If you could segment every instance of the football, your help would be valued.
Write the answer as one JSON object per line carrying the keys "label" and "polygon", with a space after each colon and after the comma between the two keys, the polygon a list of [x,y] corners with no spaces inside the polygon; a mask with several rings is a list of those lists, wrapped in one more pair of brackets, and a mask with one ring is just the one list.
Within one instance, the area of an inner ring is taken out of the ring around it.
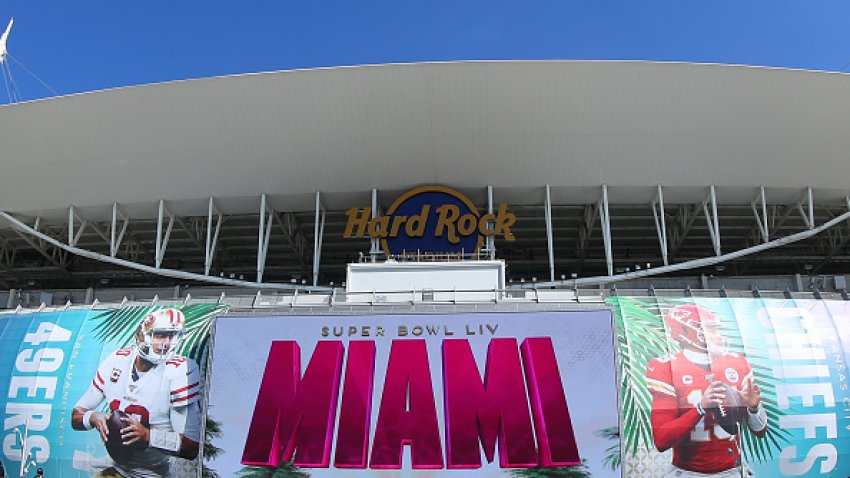
{"label": "football", "polygon": [[114,459],[122,459],[128,452],[145,446],[138,442],[130,445],[124,445],[121,436],[121,429],[127,426],[121,419],[129,415],[119,410],[111,412],[107,421],[107,427],[108,431],[107,440],[105,445],[108,452]]}
{"label": "football", "polygon": [[737,389],[728,385],[724,384],[725,392],[725,398],[721,404],[709,410],[714,417],[716,423],[725,431],[731,435],[738,434],[738,424],[743,422],[747,416],[746,406]]}

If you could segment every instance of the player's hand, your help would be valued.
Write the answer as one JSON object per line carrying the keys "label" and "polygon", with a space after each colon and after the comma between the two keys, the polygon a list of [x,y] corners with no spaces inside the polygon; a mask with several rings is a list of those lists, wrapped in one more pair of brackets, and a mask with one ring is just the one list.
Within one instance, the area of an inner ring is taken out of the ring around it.
{"label": "player's hand", "polygon": [[122,417],[122,422],[127,425],[121,429],[122,444],[129,445],[140,442],[148,446],[150,439],[150,432],[149,428],[145,426],[131,416]]}
{"label": "player's hand", "polygon": [[721,404],[725,398],[725,388],[722,382],[713,380],[703,392],[702,396],[699,403],[701,408],[705,410],[711,408],[715,407]]}
{"label": "player's hand", "polygon": [[756,383],[753,376],[749,375],[743,382],[741,385],[740,393],[747,407],[752,410],[759,406],[761,399],[761,394],[760,389]]}
{"label": "player's hand", "polygon": [[99,433],[101,438],[104,443],[107,441],[108,432],[107,419],[107,415],[99,412],[93,412],[89,419],[89,423],[92,428],[96,429]]}

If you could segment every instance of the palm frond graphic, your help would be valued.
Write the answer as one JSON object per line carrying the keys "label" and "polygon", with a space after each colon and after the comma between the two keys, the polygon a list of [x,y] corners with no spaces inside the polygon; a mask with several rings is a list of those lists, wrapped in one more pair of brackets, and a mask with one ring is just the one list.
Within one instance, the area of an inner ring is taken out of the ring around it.
{"label": "palm frond graphic", "polygon": [[156,310],[164,308],[175,308],[182,311],[186,319],[184,338],[177,353],[191,358],[204,369],[206,368],[207,344],[209,340],[215,318],[226,311],[227,306],[219,304],[194,304],[185,306],[170,307],[160,306],[133,306],[107,310],[89,319],[98,322],[94,329],[95,337],[102,342],[117,342],[119,347],[126,347],[134,343],[134,334],[139,323],[148,314]]}
{"label": "palm frond graphic", "polygon": [[523,468],[511,469],[509,472],[510,476],[516,478],[588,478],[592,476],[583,462],[582,464],[574,466],[545,468],[541,467],[529,468]]}
{"label": "palm frond graphic", "polygon": [[[624,452],[635,455],[640,448],[653,449],[650,419],[651,407],[651,396],[646,386],[645,373],[648,362],[657,357],[678,352],[675,344],[667,340],[663,317],[668,310],[676,305],[695,302],[691,300],[657,298],[613,297],[605,301],[614,308],[617,339],[617,361],[623,424],[622,445]],[[721,332],[726,339],[729,351],[746,356],[753,370],[757,384],[762,390],[763,404],[768,417],[769,426],[767,434],[759,439],[745,426],[741,435],[741,445],[745,460],[763,462],[771,459],[791,437],[790,432],[778,428],[779,418],[784,414],[776,405],[776,386],[778,381],[769,374],[768,359],[750,350],[745,352],[738,324],[731,322],[722,314],[717,314],[722,323]],[[708,307],[719,311],[720,307]]]}
{"label": "palm frond graphic", "polygon": [[614,441],[613,445],[609,446],[606,450],[602,461],[603,467],[615,471],[619,469],[621,465],[622,458],[620,442],[620,428],[615,426],[597,430],[596,434],[598,437]]}
{"label": "palm frond graphic", "polygon": [[609,306],[613,306],[615,312],[616,348],[619,388],[623,430],[621,436],[623,452],[635,455],[639,449],[652,449],[653,443],[650,416],[652,399],[644,379],[648,362],[655,358],[669,353],[669,347],[661,315],[650,310],[656,305],[635,298],[623,297],[613,297],[606,300]]}
{"label": "palm frond graphic", "polygon": [[236,473],[236,476],[242,478],[303,478],[310,477],[310,474],[294,465],[290,462],[280,464],[278,467],[246,466]]}

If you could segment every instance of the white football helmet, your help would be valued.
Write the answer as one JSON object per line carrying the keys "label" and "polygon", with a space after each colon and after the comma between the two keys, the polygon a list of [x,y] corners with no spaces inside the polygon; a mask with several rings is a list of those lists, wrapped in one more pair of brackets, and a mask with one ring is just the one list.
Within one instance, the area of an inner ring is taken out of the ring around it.
{"label": "white football helmet", "polygon": [[[181,311],[171,308],[157,310],[147,315],[138,326],[136,333],[136,346],[140,357],[154,364],[166,362],[174,356],[181,343],[185,326],[185,316]],[[165,338],[168,337],[167,344]]]}

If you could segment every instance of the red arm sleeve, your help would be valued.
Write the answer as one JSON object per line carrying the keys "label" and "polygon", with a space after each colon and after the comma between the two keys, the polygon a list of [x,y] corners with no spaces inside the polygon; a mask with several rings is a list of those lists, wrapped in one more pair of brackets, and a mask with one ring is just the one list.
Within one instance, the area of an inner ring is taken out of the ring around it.
{"label": "red arm sleeve", "polygon": [[657,449],[662,452],[670,448],[688,436],[702,417],[695,408],[689,408],[683,414],[679,415],[680,411],[676,398],[659,394],[654,392],[651,413],[651,422],[654,443]]}
{"label": "red arm sleeve", "polygon": [[662,452],[672,447],[689,435],[701,418],[696,408],[680,409],[672,373],[670,358],[663,357],[650,361],[647,367],[646,376],[647,387],[652,396],[651,415],[651,424],[654,443],[657,449]]}

